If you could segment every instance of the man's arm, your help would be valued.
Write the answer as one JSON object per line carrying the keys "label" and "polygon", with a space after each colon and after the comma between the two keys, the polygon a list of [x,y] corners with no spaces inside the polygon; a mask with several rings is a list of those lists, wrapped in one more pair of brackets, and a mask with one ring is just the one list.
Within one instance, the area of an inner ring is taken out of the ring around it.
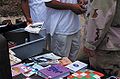
{"label": "man's arm", "polygon": [[71,10],[71,8],[73,5],[69,3],[62,3],[58,1],[54,0],[49,1],[51,2],[45,2],[46,6],[54,9],[63,10]]}
{"label": "man's arm", "polygon": [[85,10],[81,8],[82,7],[78,4],[64,3],[54,0],[52,0],[48,2],[45,2],[46,6],[54,9],[61,10],[70,10],[77,14],[81,14],[81,13],[85,12]]}
{"label": "man's arm", "polygon": [[29,4],[28,0],[21,0],[22,9],[24,16],[25,16],[28,23],[32,23],[32,18],[31,20],[30,11]]}
{"label": "man's arm", "polygon": [[77,0],[78,3],[82,5],[84,5],[88,3],[88,0]]}
{"label": "man's arm", "polygon": [[[106,43],[104,43],[104,40],[106,35],[109,30],[109,26],[110,27],[115,14],[114,15],[116,8],[116,2],[112,2],[112,1],[110,2],[114,5],[106,4],[109,2],[105,1],[107,2],[105,3],[106,2],[102,3],[109,7],[108,10],[106,7],[102,8],[101,7],[104,6],[102,5],[98,7],[100,8],[94,7],[97,9],[94,9],[93,13],[89,16],[91,16],[88,21],[89,21],[89,24],[87,24],[88,26],[86,28],[87,33],[86,34],[86,40],[84,46],[85,46],[84,51],[90,55],[91,54],[91,55],[95,53],[91,53],[93,52],[98,48],[100,44],[102,44],[103,41],[104,45],[106,45]],[[96,36],[97,35],[93,35],[96,30],[96,29],[93,28],[97,27],[102,28],[100,32],[99,30],[99,37],[95,42]],[[102,11],[104,12],[104,14],[99,12]],[[95,21],[96,23],[96,24],[92,22]],[[98,22],[100,23],[97,23]]]}

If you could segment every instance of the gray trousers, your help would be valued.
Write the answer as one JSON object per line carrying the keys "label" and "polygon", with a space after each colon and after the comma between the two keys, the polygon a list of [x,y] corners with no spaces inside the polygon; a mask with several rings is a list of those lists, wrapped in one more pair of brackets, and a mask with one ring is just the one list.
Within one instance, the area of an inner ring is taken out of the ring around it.
{"label": "gray trousers", "polygon": [[80,31],[76,33],[71,35],[64,35],[58,34],[54,34],[51,41],[52,41],[51,44],[51,48],[54,52],[55,54],[60,56],[63,57],[68,57],[71,61],[75,61],[77,58],[80,46]]}

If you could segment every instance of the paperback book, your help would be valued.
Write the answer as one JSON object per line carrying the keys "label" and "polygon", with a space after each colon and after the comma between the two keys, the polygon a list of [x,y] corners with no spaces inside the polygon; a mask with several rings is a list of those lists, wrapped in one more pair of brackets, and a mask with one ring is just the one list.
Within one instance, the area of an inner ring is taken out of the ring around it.
{"label": "paperback book", "polygon": [[59,59],[60,59],[62,58],[52,53],[48,53],[50,54],[45,54],[37,56],[31,58],[32,60],[32,61],[36,62],[40,65],[44,66],[48,65],[59,64],[58,58]]}
{"label": "paperback book", "polygon": [[36,22],[38,23],[29,24],[24,30],[31,33],[37,33],[38,34],[41,29],[42,31],[42,29],[44,22]]}
{"label": "paperback book", "polygon": [[87,68],[87,66],[88,64],[78,61],[76,61],[66,66],[65,67],[69,68],[71,71],[73,73],[81,69],[83,69]]}
{"label": "paperback book", "polygon": [[53,79],[57,79],[65,77],[69,75],[70,75],[70,70],[67,68],[59,64],[55,64],[57,65],[51,65],[50,67],[40,70],[38,74],[42,77],[44,78]]}
{"label": "paperback book", "polygon": [[11,67],[12,76],[16,76],[24,72],[21,68],[23,65],[24,64],[19,64]]}
{"label": "paperback book", "polygon": [[67,79],[101,79],[102,76],[103,78],[104,74],[100,73],[100,72],[87,69],[83,70],[80,70],[76,72],[75,73],[68,76]]}

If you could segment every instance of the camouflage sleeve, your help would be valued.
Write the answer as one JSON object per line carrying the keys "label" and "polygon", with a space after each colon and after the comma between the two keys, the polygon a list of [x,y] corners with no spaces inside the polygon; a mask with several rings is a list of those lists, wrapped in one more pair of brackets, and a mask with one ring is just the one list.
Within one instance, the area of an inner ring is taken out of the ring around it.
{"label": "camouflage sleeve", "polygon": [[[87,23],[86,26],[86,37],[85,42],[86,40],[85,45],[85,47],[89,49],[94,50],[96,49],[95,43],[97,43],[99,38],[102,36],[104,31],[102,30],[106,28],[106,23],[107,25],[110,21],[110,19],[114,19],[113,18],[115,11],[116,2],[112,0],[111,1],[107,0],[106,1],[106,2],[105,4],[105,0],[103,4],[104,4],[106,5],[102,5],[100,4],[94,5],[94,2],[92,5],[92,9],[91,9],[89,18],[86,23]],[[109,5],[107,2],[107,1],[109,1]],[[98,2],[100,3],[99,0]],[[112,3],[112,7],[111,5]]]}

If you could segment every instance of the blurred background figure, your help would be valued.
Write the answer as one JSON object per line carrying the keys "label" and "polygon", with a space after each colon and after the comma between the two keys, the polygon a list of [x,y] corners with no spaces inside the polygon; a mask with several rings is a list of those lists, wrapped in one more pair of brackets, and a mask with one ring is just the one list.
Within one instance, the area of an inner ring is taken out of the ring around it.
{"label": "blurred background figure", "polygon": [[12,79],[11,69],[9,56],[8,47],[6,39],[0,34],[0,79]]}

